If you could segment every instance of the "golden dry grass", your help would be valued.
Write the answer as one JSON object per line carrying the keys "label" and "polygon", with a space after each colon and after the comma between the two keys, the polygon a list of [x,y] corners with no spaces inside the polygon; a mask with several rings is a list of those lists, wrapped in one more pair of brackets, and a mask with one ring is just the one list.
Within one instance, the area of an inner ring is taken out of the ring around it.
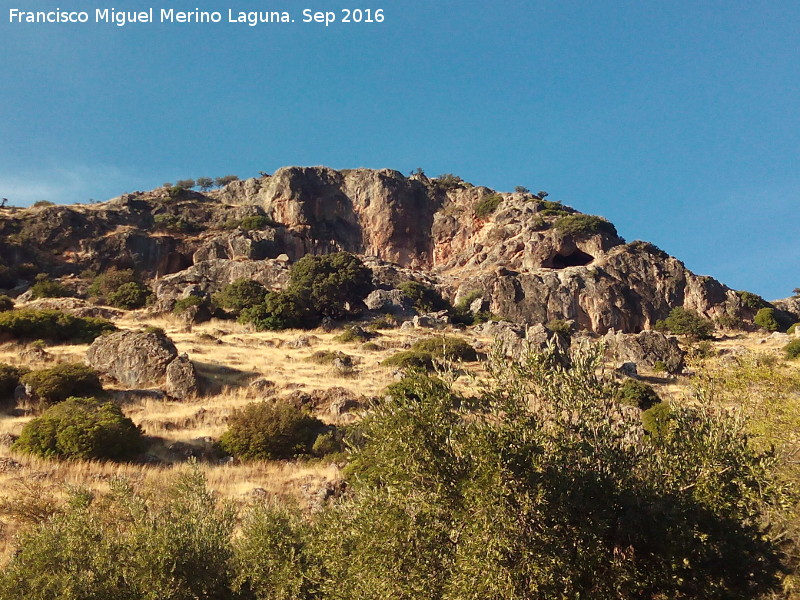
{"label": "golden dry grass", "polygon": [[[167,486],[182,466],[167,450],[172,443],[201,444],[209,438],[216,439],[225,431],[228,415],[248,403],[265,397],[247,386],[252,381],[261,377],[276,384],[268,394],[281,395],[295,390],[312,391],[341,387],[359,396],[375,396],[396,377],[392,369],[382,366],[383,360],[422,337],[444,333],[435,331],[383,329],[370,345],[337,342],[338,332],[306,331],[256,332],[236,322],[215,320],[190,327],[171,315],[154,317],[143,311],[130,311],[116,323],[122,329],[138,329],[150,326],[163,328],[181,352],[187,352],[201,373],[216,385],[215,394],[185,402],[149,398],[126,401],[122,410],[150,436],[159,440],[150,451],[168,462],[161,464],[121,464],[84,461],[55,461],[20,455],[0,446],[0,501],[20,493],[20,481],[38,481],[59,493],[69,484],[104,491],[112,478],[122,476],[149,486]],[[224,497],[244,502],[256,491],[262,495],[302,500],[302,486],[335,479],[340,475],[336,465],[299,462],[258,462],[243,464],[200,464],[212,488]],[[88,345],[48,346],[49,360],[37,363],[19,356],[27,346],[10,343],[0,345],[0,362],[39,368],[60,362],[83,361]],[[714,341],[714,347],[728,352],[741,348],[778,354],[785,342],[760,334],[741,334]],[[686,396],[689,378],[660,378],[656,373],[644,373],[664,399],[679,401]],[[329,365],[307,360],[318,351],[340,351],[353,358],[354,373],[343,374]],[[485,372],[482,364],[457,365],[454,385],[466,394],[478,392],[475,376]],[[0,415],[0,433],[18,434],[32,415]],[[6,517],[0,533],[0,560],[8,554],[12,537],[19,525]],[[485,353],[492,347],[492,340],[469,331],[446,330],[445,334],[461,336]],[[15,460],[22,467],[2,469],[3,459]],[[337,423],[335,415],[319,414],[324,421]],[[308,345],[295,343],[301,338],[307,339]],[[115,389],[113,382],[106,382],[107,389]]]}

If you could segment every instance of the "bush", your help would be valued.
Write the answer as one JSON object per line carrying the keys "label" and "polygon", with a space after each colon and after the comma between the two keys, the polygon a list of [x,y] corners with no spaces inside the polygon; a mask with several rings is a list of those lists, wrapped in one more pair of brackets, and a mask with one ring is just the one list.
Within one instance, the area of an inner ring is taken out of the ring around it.
{"label": "bush", "polygon": [[642,412],[642,424],[646,433],[655,439],[662,440],[666,439],[669,429],[672,412],[670,404],[666,402],[658,402]]}
{"label": "bush", "polygon": [[223,187],[235,181],[239,181],[239,177],[235,175],[228,175],[224,176],[215,178],[215,183],[217,187]]}
{"label": "bush", "polygon": [[267,295],[268,291],[263,285],[256,281],[247,279],[240,279],[226,285],[220,292],[213,295],[213,301],[219,307],[239,313],[243,310],[250,308],[263,303]]}
{"label": "bush", "polygon": [[52,202],[47,200],[38,200],[32,204],[32,207],[36,208],[47,207],[55,206],[55,203]]}
{"label": "bush", "polygon": [[434,369],[434,357],[432,353],[426,351],[412,350],[407,350],[398,352],[382,361],[383,366],[401,369],[419,369],[428,371]]}
{"label": "bush", "polygon": [[318,435],[326,428],[320,420],[308,415],[292,404],[284,402],[258,402],[249,404],[231,415],[228,421],[229,428],[220,438],[220,445],[224,451],[238,458],[253,460],[264,460],[287,459],[311,453],[313,445]]}
{"label": "bush", "polygon": [[221,228],[226,229],[235,229],[237,228],[248,231],[253,230],[262,230],[268,227],[277,227],[281,224],[266,216],[262,215],[254,215],[235,220],[229,220],[221,224]]}
{"label": "bush", "polygon": [[13,309],[15,305],[13,300],[9,296],[5,295],[0,295],[0,312],[8,311]]}
{"label": "bush", "polygon": [[87,395],[93,395],[101,392],[102,388],[96,371],[81,363],[63,363],[50,368],[32,371],[22,376],[20,382],[30,387],[34,393],[41,401],[52,404],[64,401],[70,396]]}
{"label": "bush", "polygon": [[414,281],[406,281],[397,286],[397,289],[412,301],[414,308],[420,313],[444,310],[448,309],[449,305],[435,289],[421,283]]}
{"label": "bush", "polygon": [[792,359],[800,357],[800,339],[792,341],[784,347],[784,350],[788,359]]}
{"label": "bush", "polygon": [[94,277],[92,282],[87,291],[91,297],[100,298],[104,298],[114,292],[124,284],[137,282],[138,280],[133,269],[119,269],[115,267],[110,268]]}
{"label": "bush", "polygon": [[696,339],[705,339],[710,338],[714,328],[713,323],[703,318],[697,312],[681,307],[677,307],[672,309],[669,315],[666,319],[657,321],[654,327],[658,330],[665,330],[677,335],[684,335]]}
{"label": "bush", "polygon": [[342,343],[363,342],[368,341],[376,336],[376,334],[365,331],[362,327],[355,325],[351,325],[346,327],[342,333],[334,337],[334,341]]}
{"label": "bush", "polygon": [[475,204],[474,209],[477,218],[484,219],[494,212],[502,202],[503,198],[499,194],[493,193],[495,194],[488,194]]}
{"label": "bush", "polygon": [[547,323],[546,327],[553,333],[559,334],[568,338],[572,335],[573,329],[573,325],[569,322],[562,319],[553,319]]}
{"label": "bush", "polygon": [[196,225],[179,216],[171,214],[159,214],[154,216],[154,222],[157,228],[166,231],[174,233],[190,233],[195,231],[198,229]]}
{"label": "bush", "polygon": [[325,365],[332,365],[337,360],[339,360],[346,364],[352,364],[352,357],[340,351],[328,350],[319,350],[314,352],[311,356],[306,359],[309,362]]}
{"label": "bush", "polygon": [[193,188],[197,185],[194,179],[185,179],[183,180],[178,180],[176,183],[176,187],[180,188],[184,190],[188,190]]}
{"label": "bush", "polygon": [[476,352],[472,346],[463,339],[453,336],[438,336],[419,340],[412,345],[411,351],[423,353],[430,353],[433,357],[441,359],[450,360],[476,361],[478,357]]}
{"label": "bush", "polygon": [[572,235],[578,237],[583,237],[603,233],[613,236],[618,236],[615,226],[604,218],[598,216],[582,214],[571,214],[569,215],[561,216],[553,225],[555,229],[566,235]]}
{"label": "bush", "polygon": [[756,314],[754,320],[755,324],[771,332],[779,331],[781,327],[776,317],[776,311],[772,308],[760,308]]}
{"label": "bush", "polygon": [[616,390],[614,396],[617,401],[625,405],[638,407],[640,410],[645,411],[662,401],[653,387],[643,382],[628,378]]}
{"label": "bush", "polygon": [[246,309],[242,310],[238,319],[239,323],[252,324],[257,330],[278,330],[290,328],[309,328],[315,326],[319,321],[319,315],[315,312],[306,298],[289,290],[268,293],[263,303]]}
{"label": "bush", "polygon": [[30,289],[31,299],[71,297],[73,294],[71,290],[60,282],[55,280],[52,280],[40,274],[36,277],[36,282]]}
{"label": "bush", "polygon": [[88,459],[128,460],[144,451],[145,445],[141,430],[129,418],[125,417],[120,408],[112,402],[101,403],[93,398],[70,397],[56,406],[50,407],[39,417],[26,424],[13,448],[17,450],[45,457]]}
{"label": "bush", "polygon": [[206,192],[210,190],[214,186],[214,181],[212,178],[204,177],[200,177],[196,179],[196,184],[200,189],[201,191]]}
{"label": "bush", "polygon": [[770,306],[761,296],[747,291],[737,291],[736,293],[740,298],[744,306],[753,310],[757,310]]}
{"label": "bush", "polygon": [[55,343],[90,343],[105,332],[115,331],[116,327],[110,322],[104,319],[85,317],[77,317],[57,310],[45,309],[16,309],[0,313],[0,335],[4,334],[12,338],[20,340],[43,340]]}
{"label": "bush", "polygon": [[792,335],[794,335],[796,331],[798,323],[793,323],[787,330],[787,334]]}
{"label": "bush", "polygon": [[715,325],[719,328],[729,330],[741,330],[744,326],[744,322],[739,318],[729,314],[725,314],[718,316],[715,320]]}
{"label": "bush", "polygon": [[116,307],[129,310],[137,309],[146,305],[152,294],[149,288],[142,284],[137,282],[129,282],[121,285],[107,296],[107,300],[110,305]]}
{"label": "bush", "polygon": [[530,189],[524,186],[516,186],[514,189],[515,193],[526,194],[530,194]]}
{"label": "bush", "polygon": [[179,315],[183,314],[189,307],[202,306],[206,301],[205,299],[194,295],[190,295],[186,297],[177,300],[173,306],[172,314]]}
{"label": "bush", "polygon": [[361,302],[373,289],[371,271],[354,255],[344,251],[324,256],[305,256],[292,266],[287,291],[303,298],[307,298],[314,311],[320,315],[335,318],[341,318],[352,312],[347,307]]}
{"label": "bush", "polygon": [[0,363],[0,405],[7,404],[9,400],[13,400],[15,390],[20,382],[20,378],[30,370],[9,365]]}
{"label": "bush", "polygon": [[235,520],[234,511],[215,498],[198,469],[178,475],[176,480],[147,495],[135,491],[124,478],[111,478],[111,492],[105,494],[73,489],[60,513],[21,535],[18,550],[0,577],[0,599],[5,600],[16,598],[34,600],[54,599],[131,600],[155,599],[164,600],[232,600],[233,552],[231,541]]}
{"label": "bush", "polygon": [[[314,533],[325,554],[321,591],[342,598],[618,598],[753,598],[779,588],[781,548],[758,524],[786,498],[769,456],[750,448],[747,433],[738,417],[703,407],[677,409],[664,438],[641,437],[641,419],[607,400],[598,372],[600,352],[593,356],[574,355],[565,361],[545,353],[505,367],[501,361],[483,410],[455,409],[447,395],[422,393],[418,399],[390,398],[376,404],[359,425],[365,443],[352,449],[350,466],[354,491]],[[551,367],[563,363],[574,365],[568,369]]]}

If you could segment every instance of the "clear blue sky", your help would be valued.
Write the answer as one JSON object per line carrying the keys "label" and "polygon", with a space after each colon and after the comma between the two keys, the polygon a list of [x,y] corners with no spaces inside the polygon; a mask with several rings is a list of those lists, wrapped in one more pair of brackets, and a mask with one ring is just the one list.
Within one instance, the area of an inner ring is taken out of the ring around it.
{"label": "clear blue sky", "polygon": [[[243,178],[286,165],[393,168],[405,172],[421,166],[430,176],[453,171],[471,182],[509,191],[517,185],[550,192],[552,198],[611,219],[625,238],[651,240],[699,273],[713,275],[734,288],[751,290],[771,299],[787,296],[800,282],[800,217],[800,3],[793,1],[542,1],[384,0],[301,3],[294,0],[124,0],[105,4],[96,0],[6,0],[0,12],[0,195],[19,205],[40,199],[62,202],[100,200],[182,178],[236,174]],[[8,7],[26,10],[163,7],[187,10],[289,10],[298,22],[285,25],[96,25],[9,25]],[[383,8],[387,18],[382,25],[302,25],[302,9]]]}

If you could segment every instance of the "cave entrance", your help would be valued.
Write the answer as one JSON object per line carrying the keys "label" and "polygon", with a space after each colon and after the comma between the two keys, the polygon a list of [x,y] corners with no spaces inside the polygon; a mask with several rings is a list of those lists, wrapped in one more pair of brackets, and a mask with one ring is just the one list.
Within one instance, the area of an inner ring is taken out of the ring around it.
{"label": "cave entrance", "polygon": [[568,254],[562,253],[557,253],[543,264],[544,268],[563,269],[567,267],[579,266],[583,266],[587,265],[593,261],[594,257],[578,249]]}

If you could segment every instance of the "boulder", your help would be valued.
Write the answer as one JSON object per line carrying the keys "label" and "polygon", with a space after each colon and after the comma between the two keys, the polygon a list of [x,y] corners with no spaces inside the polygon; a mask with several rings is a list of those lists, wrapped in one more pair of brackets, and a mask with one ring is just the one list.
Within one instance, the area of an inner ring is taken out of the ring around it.
{"label": "boulder", "polygon": [[171,397],[183,399],[200,392],[199,378],[191,362],[185,354],[179,357],[176,347],[167,336],[157,332],[135,331],[121,331],[97,338],[88,349],[86,359],[87,364],[101,373],[112,378],[121,384],[134,388],[160,387]]}
{"label": "boulder", "polygon": [[402,316],[413,314],[413,309],[409,300],[400,290],[394,289],[390,290],[378,289],[370,293],[364,301],[368,310],[384,313],[389,313]]}
{"label": "boulder", "polygon": [[185,399],[194,397],[200,394],[200,380],[196,370],[193,364],[185,353],[176,358],[167,365],[165,377],[165,391],[169,397],[180,399]]}
{"label": "boulder", "polygon": [[680,348],[675,337],[668,336],[656,331],[648,330],[635,334],[609,332],[604,338],[607,348],[607,357],[612,360],[620,362],[632,362],[652,369],[659,363],[663,364],[669,373],[679,373],[684,365],[684,353]]}

